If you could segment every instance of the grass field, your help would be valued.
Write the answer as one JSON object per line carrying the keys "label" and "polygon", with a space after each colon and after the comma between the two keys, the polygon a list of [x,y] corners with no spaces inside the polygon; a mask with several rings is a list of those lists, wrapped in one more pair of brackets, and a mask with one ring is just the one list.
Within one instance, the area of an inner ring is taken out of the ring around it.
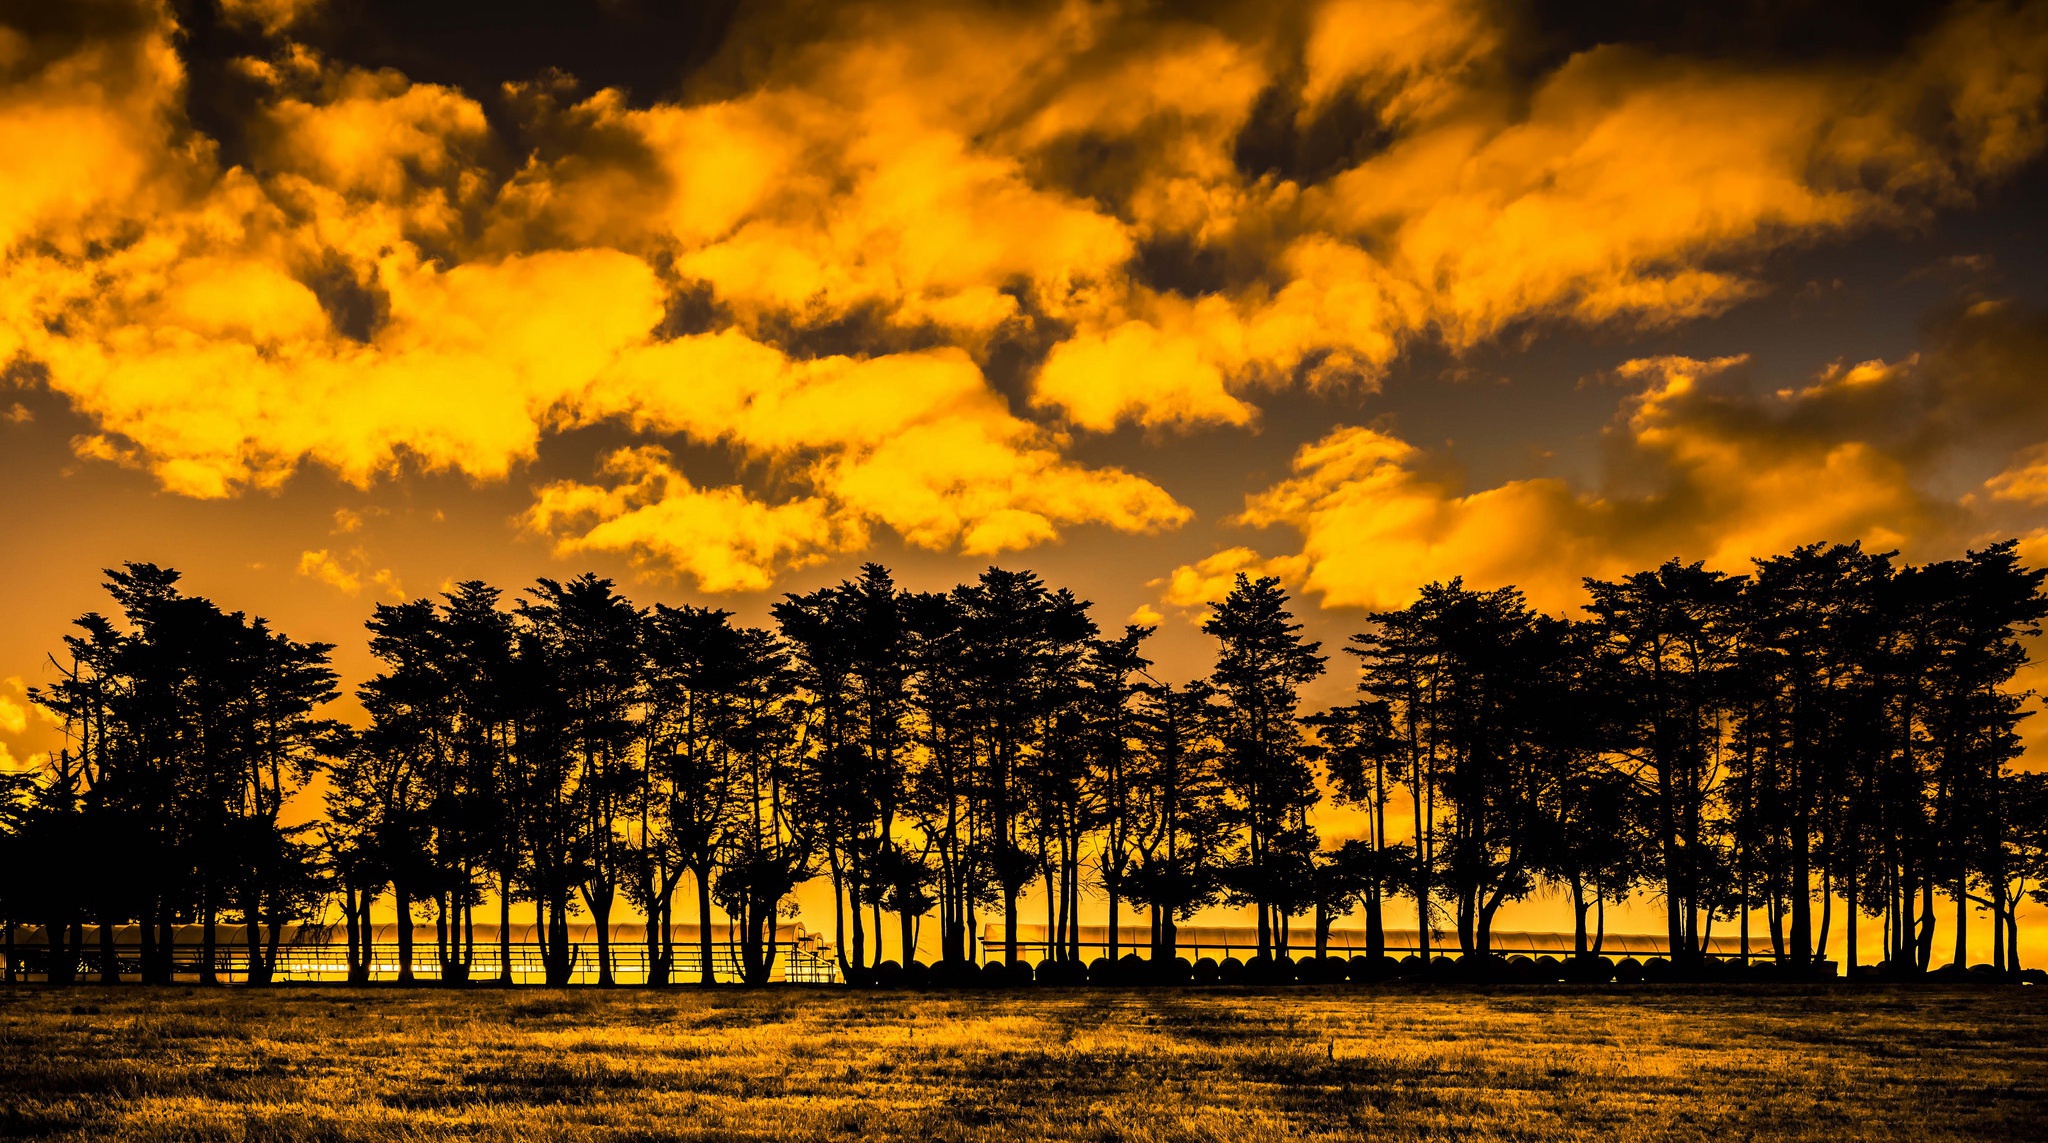
{"label": "grass field", "polygon": [[1040,990],[1021,993],[892,994],[815,990],[691,993],[282,989],[266,991],[0,990],[0,1135],[65,1140],[525,1140],[652,1141],[747,1138],[1182,1140],[1411,1138],[1476,1140],[1743,1139],[1879,1140],[2048,1138],[2048,989],[2020,987],[1448,990],[1395,986],[1257,992]]}

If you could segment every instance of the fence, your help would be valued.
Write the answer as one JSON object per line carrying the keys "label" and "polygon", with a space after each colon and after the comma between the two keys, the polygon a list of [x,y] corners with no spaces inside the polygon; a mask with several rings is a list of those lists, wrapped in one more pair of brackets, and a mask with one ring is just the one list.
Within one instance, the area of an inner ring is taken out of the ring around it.
{"label": "fence", "polygon": [[[1192,960],[1205,956],[1249,958],[1259,952],[1258,930],[1248,926],[1178,926],[1175,952]],[[1575,937],[1572,933],[1497,931],[1490,933],[1489,951],[1495,954],[1568,957],[1575,952]],[[1612,957],[1670,956],[1669,943],[1664,935],[1606,933],[1599,941],[1598,954]],[[1772,958],[1774,948],[1768,937],[1751,937],[1745,950],[1740,937],[1713,937],[1704,942],[1706,955],[1747,961]],[[1018,925],[1020,958],[1031,961],[1048,958],[1058,943],[1049,939],[1048,925]],[[1364,929],[1332,929],[1326,944],[1330,955],[1348,957],[1366,954],[1367,941]],[[1149,955],[1152,941],[1150,925],[1118,925],[1116,943],[1119,954]],[[1107,925],[1081,925],[1075,935],[1084,960],[1107,954],[1110,942]],[[1421,930],[1384,930],[1384,953],[1396,958],[1422,951]],[[1431,931],[1429,945],[1433,956],[1461,954],[1458,932],[1439,929]],[[1312,927],[1292,930],[1285,950],[1294,957],[1313,955],[1317,948]],[[992,922],[984,926],[982,945],[998,956],[1006,939],[1001,922]]]}
{"label": "fence", "polygon": [[[281,935],[273,977],[280,982],[346,982],[349,948],[341,926],[286,926]],[[778,940],[770,980],[781,983],[833,983],[838,977],[832,946],[798,926]],[[649,958],[644,925],[612,925],[608,947],[614,979],[621,984],[640,984],[648,979]],[[52,952],[44,929],[24,926],[16,930],[11,962],[17,979],[47,980]],[[218,927],[211,963],[218,979],[232,983],[247,980],[249,965],[244,928],[224,925]],[[174,979],[198,980],[206,966],[203,928],[197,925],[179,925],[172,928],[171,957]],[[515,985],[545,982],[544,953],[533,925],[512,930],[511,976]],[[476,925],[466,980],[493,983],[501,978],[501,946],[497,925]],[[669,978],[674,983],[695,983],[702,977],[702,945],[696,925],[672,927],[673,958]],[[371,980],[398,980],[403,961],[395,924],[374,926],[368,956]],[[594,984],[600,976],[595,925],[571,925],[571,983]],[[432,926],[414,926],[411,961],[415,979],[432,983],[444,979],[436,930]],[[143,942],[139,926],[114,926],[114,955],[123,978],[140,979]],[[714,925],[711,952],[713,973],[721,983],[741,980],[740,946]],[[96,979],[101,975],[103,953],[98,925],[77,926],[79,979]]]}

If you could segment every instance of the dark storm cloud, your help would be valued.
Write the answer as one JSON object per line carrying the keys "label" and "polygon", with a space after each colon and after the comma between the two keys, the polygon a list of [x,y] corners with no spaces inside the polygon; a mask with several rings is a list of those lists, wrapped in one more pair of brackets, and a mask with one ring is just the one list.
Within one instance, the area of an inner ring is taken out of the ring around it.
{"label": "dark storm cloud", "polygon": [[[1547,0],[1526,10],[1524,27],[1533,58],[1554,58],[1605,44],[1626,44],[1671,54],[1801,65],[1855,57],[1893,56],[1936,25],[1950,6],[1938,0],[1607,0]],[[1513,21],[1514,7],[1503,5],[1503,16]]]}

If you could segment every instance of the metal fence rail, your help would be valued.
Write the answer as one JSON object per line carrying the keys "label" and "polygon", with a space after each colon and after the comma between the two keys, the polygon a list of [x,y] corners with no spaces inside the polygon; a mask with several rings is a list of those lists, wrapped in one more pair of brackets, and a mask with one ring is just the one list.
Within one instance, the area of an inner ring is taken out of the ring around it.
{"label": "metal fence rail", "polygon": [[[1175,953],[1193,960],[1206,956],[1247,959],[1259,952],[1257,931],[1247,926],[1180,926],[1176,932]],[[1074,942],[1052,941],[1044,924],[1018,926],[1018,951],[1023,960],[1036,960],[1053,956],[1062,945],[1080,948],[1084,960],[1108,953],[1110,933],[1106,925],[1080,925]],[[1494,931],[1489,942],[1489,952],[1500,955],[1554,956],[1562,959],[1575,953],[1575,936],[1571,933],[1510,931]],[[1608,957],[1670,957],[1669,940],[1664,935],[1605,933],[1595,949],[1589,936],[1589,950]],[[1751,937],[1746,948],[1739,937],[1716,936],[1704,941],[1706,955],[1743,961],[1772,959],[1775,949],[1769,937]],[[1327,953],[1348,958],[1366,953],[1368,942],[1363,929],[1337,929],[1328,934]],[[1118,926],[1116,943],[1119,955],[1150,956],[1152,936],[1149,926]],[[1397,958],[1422,952],[1421,930],[1384,930],[1383,953]],[[1458,931],[1437,929],[1430,933],[1429,948],[1433,957],[1462,955]],[[1296,959],[1316,953],[1313,929],[1292,932],[1284,950]],[[991,922],[982,933],[982,945],[996,955],[1004,946],[1005,936],[1002,925]]]}
{"label": "metal fence rail", "polygon": [[[347,982],[349,952],[345,936],[336,927],[294,926],[277,950],[272,979],[282,982]],[[770,980],[777,983],[833,983],[839,978],[832,949],[813,935],[800,933],[777,942]],[[608,946],[613,977],[620,984],[644,984],[650,973],[644,927],[622,925]],[[41,929],[17,930],[11,965],[15,979],[48,980],[52,951]],[[221,927],[210,961],[215,978],[237,984],[248,980],[249,956],[240,928]],[[197,981],[206,967],[206,953],[196,926],[176,926],[171,947],[173,978]],[[388,926],[380,926],[369,948],[369,976],[372,981],[397,981],[403,964],[401,947]],[[496,983],[502,976],[501,946],[495,932],[479,931],[464,980]],[[539,941],[526,939],[510,943],[511,980],[516,984],[542,984],[546,979],[544,953]],[[570,945],[570,983],[589,984],[599,980],[599,949],[588,926],[580,926]],[[677,984],[697,983],[702,977],[702,946],[693,930],[675,940],[668,980]],[[443,982],[444,970],[433,929],[416,929],[411,955],[412,977],[421,982]],[[121,976],[138,980],[142,970],[141,932],[134,926],[116,926],[114,955]],[[103,954],[96,925],[83,926],[75,968],[76,979],[93,980],[101,976]],[[731,940],[713,940],[710,945],[712,970],[718,982],[731,983],[742,980],[741,947]],[[531,928],[514,932],[518,937],[533,937]]]}

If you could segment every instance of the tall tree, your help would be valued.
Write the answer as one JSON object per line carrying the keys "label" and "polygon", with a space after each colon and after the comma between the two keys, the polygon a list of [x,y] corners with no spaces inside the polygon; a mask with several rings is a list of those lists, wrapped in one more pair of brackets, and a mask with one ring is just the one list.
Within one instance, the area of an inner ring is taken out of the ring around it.
{"label": "tall tree", "polygon": [[778,922],[794,889],[815,874],[816,817],[802,813],[815,794],[815,755],[807,750],[804,706],[795,694],[786,651],[771,633],[747,627],[738,631],[726,737],[736,776],[731,821],[724,833],[724,855],[717,887],[722,906],[739,927],[741,977],[748,984],[766,983],[778,952]]}
{"label": "tall tree", "polygon": [[1830,794],[1846,777],[1860,731],[1851,712],[1873,653],[1869,612],[1891,570],[1888,557],[1864,553],[1858,545],[1812,545],[1757,563],[1757,573],[1746,597],[1746,673],[1757,694],[1745,715],[1752,748],[1761,764],[1756,788],[1776,804],[1766,820],[1784,856],[1771,892],[1789,918],[1789,931],[1777,928],[1778,908],[1773,908],[1774,928],[1785,944],[1789,965],[1808,969],[1823,957],[1826,924],[1816,924],[1812,907],[1816,896],[1831,901],[1832,854],[1841,832]]}
{"label": "tall tree", "polygon": [[1276,936],[1284,953],[1290,875],[1304,867],[1316,844],[1306,814],[1320,797],[1298,714],[1301,687],[1323,674],[1325,662],[1318,643],[1302,639],[1277,578],[1237,576],[1234,586],[1203,624],[1203,631],[1218,641],[1218,655],[1210,678],[1223,702],[1217,711],[1222,783],[1231,796],[1230,810],[1240,831],[1240,850],[1232,876],[1234,897],[1256,908],[1260,956],[1273,956]]}
{"label": "tall tree", "polygon": [[565,584],[542,577],[517,609],[568,686],[554,693],[562,705],[560,726],[562,741],[575,767],[574,796],[583,840],[584,874],[579,889],[596,925],[599,985],[616,983],[610,947],[610,917],[623,884],[631,874],[631,847],[620,828],[639,784],[636,721],[642,696],[639,644],[641,614],[615,590],[612,581],[587,573]]}
{"label": "tall tree", "polygon": [[473,915],[484,873],[494,882],[499,908],[499,984],[513,984],[511,913],[521,861],[518,771],[512,760],[517,721],[511,704],[516,644],[514,617],[501,607],[502,592],[480,581],[469,580],[443,595],[438,617],[448,709],[452,778],[448,785],[457,793],[441,816],[447,830],[457,840],[454,883],[462,910],[460,955],[453,941],[443,939],[443,977],[467,977],[474,962]]}
{"label": "tall tree", "polygon": [[[688,606],[673,608],[658,604],[647,623],[646,636],[650,669],[647,766],[662,794],[657,810],[671,864],[662,869],[657,893],[665,941],[678,870],[689,870],[696,884],[700,983],[716,984],[711,915],[714,877],[725,849],[734,800],[741,794],[733,746],[748,669],[747,647],[729,612]],[[662,962],[673,959],[673,949],[663,946]]]}
{"label": "tall tree", "polygon": [[1202,679],[1177,687],[1155,681],[1141,690],[1133,724],[1140,747],[1132,808],[1137,851],[1126,889],[1133,901],[1151,909],[1154,960],[1171,959],[1177,944],[1177,925],[1217,900],[1227,845],[1228,825],[1223,814],[1224,798],[1218,770],[1219,753],[1214,737],[1213,688]]}
{"label": "tall tree", "polygon": [[614,983],[610,926],[614,904],[631,873],[631,845],[620,829],[639,780],[635,750],[641,688],[639,648],[641,613],[607,581],[587,573],[564,584],[542,578],[517,608],[564,682],[561,739],[575,767],[575,799],[584,845],[584,876],[580,890],[598,931],[598,984]]}
{"label": "tall tree", "polygon": [[439,895],[445,870],[435,851],[433,826],[435,786],[445,768],[447,693],[441,669],[444,658],[433,602],[423,599],[397,604],[378,604],[369,622],[371,655],[386,668],[358,689],[358,698],[371,723],[355,742],[357,757],[341,773],[340,797],[365,802],[360,819],[374,835],[378,869],[390,878],[397,910],[399,982],[410,983],[415,978],[413,906]]}
{"label": "tall tree", "polygon": [[[218,980],[218,920],[238,908],[248,926],[251,980],[267,980],[280,926],[310,907],[308,854],[284,819],[285,807],[334,747],[337,727],[313,715],[335,692],[328,645],[294,643],[257,620],[179,591],[177,572],[144,563],[108,572],[107,588],[123,615],[121,625],[95,613],[79,619],[61,681],[30,695],[61,721],[68,739],[37,786],[37,816],[28,823],[30,835],[48,840],[90,822],[94,858],[72,865],[90,878],[49,902],[53,978],[66,981],[78,962],[82,913],[92,911],[100,923],[102,979],[118,979],[111,926],[127,915],[142,921],[144,980],[167,983],[172,972],[171,923],[182,915],[196,915],[204,928],[199,970],[202,983]],[[109,853],[119,853],[119,863],[94,869]]]}
{"label": "tall tree", "polygon": [[1385,699],[1342,705],[1305,720],[1317,731],[1321,757],[1338,801],[1365,809],[1368,827],[1362,847],[1340,848],[1339,856],[1325,863],[1365,909],[1367,956],[1376,967],[1386,955],[1383,905],[1386,895],[1409,881],[1406,868],[1413,859],[1413,847],[1392,843],[1388,833],[1388,807],[1406,760],[1405,744],[1395,730],[1391,706]]}
{"label": "tall tree", "polygon": [[[904,602],[885,567],[869,563],[858,579],[805,595],[789,595],[773,609],[783,635],[791,645],[802,685],[816,706],[817,741],[814,748],[822,785],[826,856],[842,906],[834,905],[837,924],[851,920],[850,949],[844,933],[838,942],[845,967],[864,971],[883,960],[882,901],[888,890],[881,869],[893,847],[906,792],[909,697]],[[860,914],[863,905],[873,908],[874,949],[868,949],[869,926]]]}
{"label": "tall tree", "polygon": [[1097,629],[1083,603],[1064,590],[1052,591],[1033,573],[990,568],[973,584],[956,588],[952,595],[960,622],[957,649],[962,668],[957,676],[974,772],[972,789],[981,855],[1001,895],[1004,920],[1004,960],[1017,962],[1018,901],[1036,864],[1024,833],[1028,808],[1024,771],[1031,757],[1042,752],[1059,713],[1056,698]]}
{"label": "tall tree", "polygon": [[905,599],[909,688],[916,750],[908,777],[906,807],[936,864],[941,960],[958,963],[972,956],[975,911],[998,900],[978,809],[980,794],[972,767],[975,744],[970,696],[970,666],[963,649],[967,636],[962,605],[953,594],[919,593]]}
{"label": "tall tree", "polygon": [[1121,907],[1129,897],[1131,875],[1137,861],[1143,828],[1139,813],[1143,774],[1137,704],[1149,660],[1142,655],[1142,646],[1154,629],[1128,625],[1119,638],[1093,640],[1081,668],[1082,692],[1080,710],[1088,768],[1084,784],[1090,788],[1101,829],[1097,861],[1100,884],[1107,899],[1108,959],[1119,959]]}
{"label": "tall tree", "polygon": [[[1729,721],[1744,579],[1671,560],[1656,569],[1612,581],[1586,580],[1604,656],[1614,742],[1648,797],[1662,879],[1669,947],[1678,964],[1695,971],[1702,954],[1700,918],[1709,865],[1716,861],[1710,818],[1724,768],[1725,729]],[[1573,791],[1604,799],[1608,794],[1595,786]]]}

